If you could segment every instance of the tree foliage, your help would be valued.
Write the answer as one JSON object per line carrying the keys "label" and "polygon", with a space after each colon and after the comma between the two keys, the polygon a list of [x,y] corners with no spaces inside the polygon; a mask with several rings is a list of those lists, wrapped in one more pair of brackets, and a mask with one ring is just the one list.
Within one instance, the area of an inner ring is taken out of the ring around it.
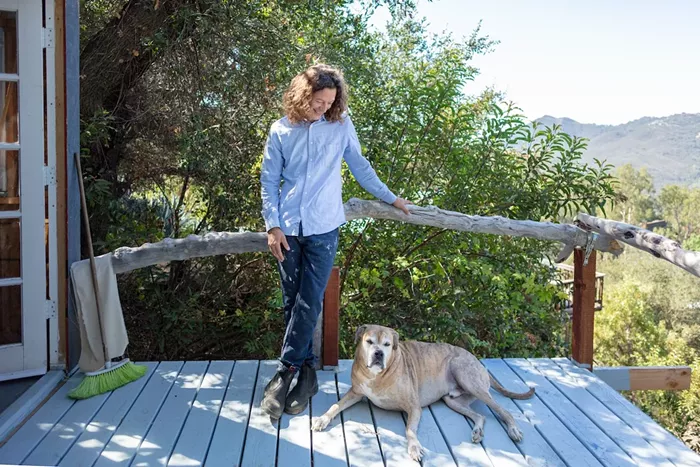
{"label": "tree foliage", "polygon": [[[116,48],[139,44],[138,54],[103,56],[112,62],[101,72],[123,72],[118,98],[106,99],[111,91],[88,89],[83,116],[83,143],[95,237],[101,251],[209,231],[261,230],[259,175],[264,138],[271,122],[280,117],[280,97],[292,76],[311,63],[322,61],[341,67],[351,87],[350,107],[366,156],[393,191],[415,202],[475,214],[545,220],[603,206],[614,195],[608,166],[587,166],[580,161],[586,143],[557,129],[531,125],[512,107],[500,103],[492,92],[471,97],[468,87],[478,71],[470,64],[473,56],[489,52],[494,43],[477,30],[463,40],[427,34],[424,22],[415,19],[411,2],[390,2],[396,13],[385,34],[374,32],[367,27],[367,12],[353,12],[348,2],[316,1],[176,2],[181,8],[162,17],[155,2],[85,1],[84,51],[93,54],[105,34],[117,43],[126,17],[135,35]],[[553,307],[560,293],[553,274],[540,260],[557,246],[531,240],[460,233],[387,222],[353,221],[343,227],[338,262],[342,269],[343,353],[349,356],[352,331],[359,323],[376,322],[396,327],[404,337],[459,343],[482,355],[542,355],[562,352],[561,322]],[[138,270],[120,278],[120,288],[134,354],[142,358],[206,358],[275,357],[279,350],[282,326],[278,280],[272,257],[266,253],[191,260]],[[367,196],[344,167],[344,198]],[[149,25],[139,30],[140,19]]]}

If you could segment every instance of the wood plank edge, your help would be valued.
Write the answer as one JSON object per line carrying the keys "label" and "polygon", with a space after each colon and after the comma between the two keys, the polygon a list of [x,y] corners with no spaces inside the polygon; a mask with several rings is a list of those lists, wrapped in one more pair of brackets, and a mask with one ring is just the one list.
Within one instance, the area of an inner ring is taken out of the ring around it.
{"label": "wood plank edge", "polygon": [[689,389],[691,384],[692,370],[690,366],[651,366],[647,367],[594,367],[593,374],[617,391],[628,390],[634,391],[637,390],[685,390]]}
{"label": "wood plank edge", "polygon": [[28,389],[14,402],[3,411],[0,415],[0,447],[4,445],[21,426],[25,424],[36,412],[40,408],[50,399],[60,387],[68,381],[63,370],[51,370],[43,376]]}

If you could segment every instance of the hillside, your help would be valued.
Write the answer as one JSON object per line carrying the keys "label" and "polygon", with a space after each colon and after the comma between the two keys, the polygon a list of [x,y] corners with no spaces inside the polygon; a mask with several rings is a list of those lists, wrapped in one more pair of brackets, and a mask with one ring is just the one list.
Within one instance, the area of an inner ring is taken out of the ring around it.
{"label": "hillside", "polygon": [[595,158],[605,160],[616,166],[630,163],[636,168],[646,167],[653,177],[657,189],[668,184],[683,184],[700,186],[700,114],[680,114],[661,118],[646,117],[619,125],[607,125],[583,124],[568,118],[556,118],[548,115],[536,120],[548,126],[555,124],[561,125],[562,130],[570,134],[590,139],[588,149],[584,156],[585,161],[591,161]]}

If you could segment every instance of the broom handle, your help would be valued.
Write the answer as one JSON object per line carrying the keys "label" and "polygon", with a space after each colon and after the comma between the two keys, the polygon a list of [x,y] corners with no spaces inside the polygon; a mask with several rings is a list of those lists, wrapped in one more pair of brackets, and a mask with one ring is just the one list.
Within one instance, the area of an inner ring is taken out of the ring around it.
{"label": "broom handle", "polygon": [[100,303],[100,297],[97,278],[95,261],[92,242],[87,206],[81,166],[80,157],[78,153],[74,153],[75,157],[75,162],[78,173],[78,178],[84,222],[88,243],[88,247],[92,280],[96,306],[101,338],[102,347],[105,364],[105,368],[109,368],[111,362],[107,357],[106,345],[104,339],[104,331],[102,327],[102,323]]}

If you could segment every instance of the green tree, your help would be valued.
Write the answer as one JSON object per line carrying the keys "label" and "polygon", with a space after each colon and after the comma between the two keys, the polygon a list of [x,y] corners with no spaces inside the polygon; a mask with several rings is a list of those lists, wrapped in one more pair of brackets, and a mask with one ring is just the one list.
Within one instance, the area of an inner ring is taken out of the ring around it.
{"label": "green tree", "polygon": [[[323,61],[342,67],[351,86],[350,107],[367,158],[394,191],[416,202],[469,213],[546,220],[583,210],[591,212],[613,197],[609,167],[582,163],[586,141],[563,134],[558,128],[533,127],[513,108],[500,104],[494,94],[467,95],[476,71],[471,64],[473,56],[488,52],[494,43],[476,31],[461,42],[446,36],[429,37],[424,23],[399,13],[384,35],[368,31],[366,14],[355,14],[342,2],[320,2],[310,12],[303,2],[202,2],[196,8],[177,12],[191,29],[176,39],[144,38],[155,55],[132,88],[123,90],[129,121],[111,112],[86,120],[85,145],[92,159],[96,182],[119,183],[118,189],[102,190],[95,231],[102,250],[213,230],[262,230],[258,176],[264,141],[270,123],[281,116],[280,99],[289,78],[312,62]],[[540,260],[557,246],[531,240],[467,234],[388,222],[353,221],[343,228],[338,262],[342,266],[344,355],[348,356],[355,325],[372,321],[394,326],[406,337],[457,343],[487,355],[546,355],[562,352],[561,319],[552,309],[559,293],[553,274]],[[119,280],[134,355],[144,358],[210,358],[275,357],[283,326],[277,274],[270,254],[249,254],[184,261],[137,271]],[[97,153],[116,139],[129,142],[114,150],[116,176],[108,176]],[[344,167],[345,198],[367,196]]]}
{"label": "green tree", "polygon": [[676,185],[670,185],[662,188],[659,198],[659,204],[664,218],[668,223],[668,231],[677,240],[684,244],[694,235],[700,234],[700,189],[692,189],[688,187]]}
{"label": "green tree", "polygon": [[626,164],[616,169],[615,174],[618,184],[618,190],[614,205],[610,204],[606,212],[616,220],[632,224],[638,224],[642,222],[652,220],[656,217],[655,206],[655,191],[652,177],[645,168],[637,170],[630,164]]}
{"label": "green tree", "polygon": [[[695,451],[700,452],[700,427],[697,423],[700,411],[700,352],[691,346],[681,329],[674,330],[661,318],[669,314],[659,308],[659,303],[649,285],[649,281],[643,284],[638,282],[632,277],[625,277],[620,282],[606,280],[606,293],[603,309],[596,315],[595,338],[595,359],[598,366],[668,366],[691,365],[692,379],[690,389],[682,391],[634,391],[623,394],[680,438]],[[656,287],[661,287],[663,283],[653,282]]]}

